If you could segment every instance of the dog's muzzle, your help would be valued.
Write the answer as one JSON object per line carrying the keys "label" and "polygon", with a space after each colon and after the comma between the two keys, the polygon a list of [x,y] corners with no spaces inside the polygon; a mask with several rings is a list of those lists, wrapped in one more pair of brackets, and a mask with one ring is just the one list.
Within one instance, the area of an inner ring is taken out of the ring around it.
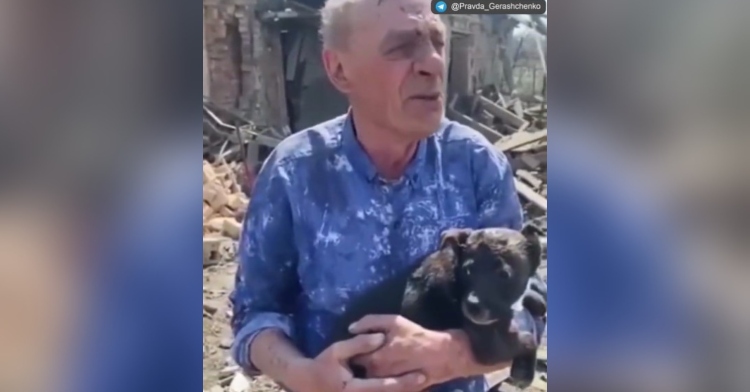
{"label": "dog's muzzle", "polygon": [[473,323],[479,325],[490,325],[498,321],[496,318],[493,318],[488,309],[481,304],[481,302],[474,293],[470,293],[462,302],[462,312],[465,317]]}

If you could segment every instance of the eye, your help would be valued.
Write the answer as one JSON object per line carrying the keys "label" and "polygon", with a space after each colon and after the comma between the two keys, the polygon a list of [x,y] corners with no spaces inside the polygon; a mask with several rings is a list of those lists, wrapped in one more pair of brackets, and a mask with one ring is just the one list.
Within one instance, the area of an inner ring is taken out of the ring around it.
{"label": "eye", "polygon": [[398,45],[393,47],[389,52],[389,53],[393,53],[404,50],[408,45],[409,44],[400,44]]}
{"label": "eye", "polygon": [[511,275],[511,271],[509,266],[505,265],[501,265],[496,271],[496,272],[500,278],[505,279],[509,279]]}
{"label": "eye", "polygon": [[414,43],[410,41],[398,45],[393,48],[389,51],[390,54],[403,53],[409,53],[413,51],[414,47]]}

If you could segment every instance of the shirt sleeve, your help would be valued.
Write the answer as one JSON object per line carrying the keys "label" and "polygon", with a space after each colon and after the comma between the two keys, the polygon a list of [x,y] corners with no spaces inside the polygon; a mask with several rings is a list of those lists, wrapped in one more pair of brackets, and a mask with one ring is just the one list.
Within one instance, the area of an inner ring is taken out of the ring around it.
{"label": "shirt sleeve", "polygon": [[257,334],[265,329],[276,328],[293,340],[293,326],[291,314],[299,291],[298,279],[296,275],[297,257],[296,247],[291,243],[293,237],[293,222],[288,191],[292,170],[282,165],[272,154],[258,175],[243,226],[243,232],[239,247],[239,264],[235,280],[235,287],[229,298],[233,306],[232,325],[234,340],[231,352],[234,360],[247,372],[256,374],[258,370],[250,363],[249,348]]}
{"label": "shirt sleeve", "polygon": [[522,209],[515,186],[512,168],[506,156],[487,143],[478,146],[473,157],[473,170],[475,189],[478,206],[479,223],[477,228],[504,227],[520,230],[523,222],[523,214]]}

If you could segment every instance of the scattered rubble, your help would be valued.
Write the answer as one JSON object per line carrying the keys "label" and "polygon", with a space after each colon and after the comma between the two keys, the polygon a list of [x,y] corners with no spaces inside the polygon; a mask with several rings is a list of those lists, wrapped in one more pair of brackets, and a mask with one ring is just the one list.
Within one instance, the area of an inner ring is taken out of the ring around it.
{"label": "scattered rubble", "polygon": [[[517,98],[508,99],[497,93],[488,90],[473,96],[454,96],[449,105],[447,112],[449,118],[472,127],[482,133],[496,148],[507,156],[514,171],[516,188],[524,204],[527,220],[546,236],[547,190],[547,107],[542,97],[536,97],[537,102],[530,104]],[[494,95],[494,101],[489,97]]]}
{"label": "scattered rubble", "polygon": [[217,264],[221,262],[234,260],[236,253],[236,242],[240,236],[243,220],[249,203],[247,196],[243,193],[238,178],[241,174],[241,165],[237,163],[228,163],[224,161],[213,165],[204,160],[203,167],[203,265],[205,267]]}
{"label": "scattered rubble", "polygon": [[203,107],[203,158],[213,163],[223,160],[231,162],[246,162],[256,166],[262,159],[259,155],[259,147],[274,148],[285,137],[292,133],[288,127],[284,127],[281,131],[268,127],[260,127],[234,109],[219,106],[208,98],[204,96]]}

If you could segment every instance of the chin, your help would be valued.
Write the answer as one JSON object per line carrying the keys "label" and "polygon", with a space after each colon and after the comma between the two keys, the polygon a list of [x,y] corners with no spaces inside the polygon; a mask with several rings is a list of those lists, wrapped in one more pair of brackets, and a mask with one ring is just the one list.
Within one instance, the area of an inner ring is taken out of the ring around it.
{"label": "chin", "polygon": [[419,134],[425,137],[430,135],[438,131],[443,117],[443,111],[432,113],[422,113],[418,115],[407,116],[407,129],[410,134]]}

